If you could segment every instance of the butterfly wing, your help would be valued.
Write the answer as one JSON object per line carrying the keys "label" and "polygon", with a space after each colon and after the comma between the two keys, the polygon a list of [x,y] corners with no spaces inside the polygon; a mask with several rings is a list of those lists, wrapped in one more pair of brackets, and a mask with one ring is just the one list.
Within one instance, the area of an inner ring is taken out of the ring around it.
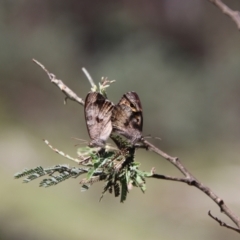
{"label": "butterfly wing", "polygon": [[143,117],[142,112],[142,108],[139,96],[134,92],[129,92],[125,94],[124,94],[120,101],[119,102],[113,109],[112,116],[111,120],[112,118],[113,131],[125,137],[130,140],[132,144],[134,144],[142,138]]}
{"label": "butterfly wing", "polygon": [[96,92],[90,92],[86,97],[84,110],[86,123],[89,135],[91,139],[89,146],[97,146],[104,147],[106,141],[111,133],[112,129],[111,117],[112,115],[113,103],[112,103],[108,100],[101,94]]}

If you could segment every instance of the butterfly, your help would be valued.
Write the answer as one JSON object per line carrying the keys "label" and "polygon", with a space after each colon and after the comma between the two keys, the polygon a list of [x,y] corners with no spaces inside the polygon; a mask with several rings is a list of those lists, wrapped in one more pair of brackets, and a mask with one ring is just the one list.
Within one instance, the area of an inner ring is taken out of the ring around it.
{"label": "butterfly", "polygon": [[115,105],[112,111],[112,115],[111,119],[112,123],[113,131],[114,132],[127,138],[131,143],[133,145],[138,142],[142,138],[143,118],[142,111],[142,107],[139,96],[138,96],[136,92],[127,92],[127,93],[123,95],[123,96],[117,105]]}
{"label": "butterfly", "polygon": [[114,105],[114,104],[107,99],[101,94],[97,92],[91,92],[86,95],[84,110],[86,123],[89,135],[91,139],[89,146],[92,147],[99,147],[104,148],[106,140],[107,140],[112,131],[112,124],[111,120],[112,112]]}

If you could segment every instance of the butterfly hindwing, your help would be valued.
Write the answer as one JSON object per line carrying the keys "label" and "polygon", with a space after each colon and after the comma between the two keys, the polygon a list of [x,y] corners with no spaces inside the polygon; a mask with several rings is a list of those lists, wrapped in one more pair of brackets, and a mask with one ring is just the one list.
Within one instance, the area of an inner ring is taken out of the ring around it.
{"label": "butterfly hindwing", "polygon": [[97,92],[91,92],[86,96],[85,103],[84,111],[85,113],[85,118],[88,131],[91,141],[89,145],[90,146],[104,147],[105,143],[112,131],[112,124],[111,119],[113,107],[114,105],[101,94]]}
{"label": "butterfly hindwing", "polygon": [[143,117],[142,112],[142,108],[139,96],[134,92],[129,92],[125,94],[124,94],[120,101],[119,102],[116,106],[114,106],[112,114],[112,121],[113,131],[127,138],[133,145],[142,138]]}

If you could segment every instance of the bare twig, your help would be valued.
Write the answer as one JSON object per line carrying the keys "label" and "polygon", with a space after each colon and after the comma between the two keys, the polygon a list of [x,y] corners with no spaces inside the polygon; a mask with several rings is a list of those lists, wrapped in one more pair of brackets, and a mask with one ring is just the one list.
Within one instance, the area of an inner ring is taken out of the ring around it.
{"label": "bare twig", "polygon": [[236,23],[238,30],[240,30],[240,13],[239,11],[235,11],[230,8],[220,0],[207,0],[210,2],[220,9],[223,13],[229,17]]}
{"label": "bare twig", "polygon": [[38,65],[47,73],[49,78],[53,84],[54,84],[66,95],[64,103],[66,103],[67,99],[70,99],[77,102],[82,105],[84,105],[84,101],[80,98],[78,97],[76,93],[75,93],[69,88],[60,80],[56,79],[56,76],[48,71],[43,64],[34,59],[32,59],[34,63],[35,62]]}
{"label": "bare twig", "polygon": [[240,229],[236,228],[233,227],[227,224],[211,214],[210,210],[208,213],[209,216],[220,224],[220,226],[226,227],[227,228],[238,232],[239,233],[240,233]]}
{"label": "bare twig", "polygon": [[87,72],[86,68],[83,67],[82,70],[86,76],[92,88],[95,89],[97,87],[92,78],[88,71]]}
{"label": "bare twig", "polygon": [[189,183],[188,179],[184,178],[181,178],[169,176],[155,173],[150,176],[147,177],[153,178],[167,180],[181,182],[188,183],[189,185]]}
{"label": "bare twig", "polygon": [[159,155],[160,155],[164,158],[170,162],[181,171],[184,176],[189,179],[193,178],[193,177],[181,163],[179,159],[176,157],[172,157],[170,156],[166,153],[162,151],[146,140],[144,139],[142,140],[147,149],[153,151]]}
{"label": "bare twig", "polygon": [[[217,196],[211,189],[204,185],[200,182],[184,167],[179,158],[171,156],[156,147],[145,139],[140,140],[147,150],[150,150],[163,157],[164,158],[176,167],[184,176],[183,178],[167,176],[155,173],[154,169],[152,170],[150,175],[148,177],[159,179],[169,180],[174,181],[183,182],[189,185],[194,186],[203,192],[208,196],[219,206],[220,210],[234,222],[238,228],[234,228],[227,225],[220,225],[226,227],[227,227],[240,233],[240,218],[233,213],[227,206],[222,199]],[[55,80],[55,76],[54,75],[49,73],[44,66],[35,60],[34,60],[38,65],[42,67],[44,71],[46,71],[49,76],[52,82],[52,75],[54,76],[54,80]],[[75,94],[74,94],[72,95],[71,95],[70,99],[79,103],[83,106],[83,103],[78,101],[79,97]],[[208,216],[210,216],[214,219],[220,223],[220,220],[218,220],[214,217],[210,215]],[[54,150],[58,153],[64,156],[60,151],[56,151],[53,147],[53,151]],[[65,84],[64,87],[68,89],[72,92]],[[70,159],[76,162],[80,160],[76,160],[69,158]],[[62,90],[57,83],[53,82],[59,87]],[[47,144],[52,148],[48,143]]]}
{"label": "bare twig", "polygon": [[51,145],[50,144],[47,140],[43,140],[53,151],[68,159],[73,161],[79,164],[81,161],[80,160],[76,158],[72,158],[72,157],[59,150],[55,148]]}

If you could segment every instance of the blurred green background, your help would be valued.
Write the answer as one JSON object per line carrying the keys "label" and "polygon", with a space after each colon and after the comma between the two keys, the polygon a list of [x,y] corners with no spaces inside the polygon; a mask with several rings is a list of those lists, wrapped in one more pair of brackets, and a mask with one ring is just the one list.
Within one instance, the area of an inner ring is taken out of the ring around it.
{"label": "blurred green background", "polygon": [[[116,103],[125,92],[134,90],[140,95],[144,111],[144,135],[150,135],[161,137],[162,141],[150,140],[171,155],[180,157],[185,166],[202,182],[213,189],[228,205],[236,214],[240,216],[240,127],[240,34],[233,22],[207,1],[199,0],[175,0],[91,1],[61,0],[43,1],[39,0],[25,1],[1,0],[0,5],[0,135],[1,166],[0,171],[0,239],[110,239],[163,239],[167,240],[180,239],[219,239],[238,239],[239,235],[232,231],[222,228],[206,215],[209,209],[213,214],[230,223],[215,204],[203,193],[184,184],[158,180],[147,179],[147,193],[143,194],[139,189],[132,189],[124,205],[108,193],[99,204],[103,183],[97,183],[89,191],[81,193],[79,183],[80,179],[71,179],[49,189],[38,188],[39,180],[26,185],[19,180],[14,180],[13,176],[16,172],[41,165],[45,167],[63,163],[74,164],[51,151],[41,140],[46,138],[51,144],[72,156],[76,156],[76,141],[71,136],[89,140],[85,124],[82,106],[70,101],[67,105],[63,105],[64,96],[49,80],[46,73],[30,60],[34,57],[61,79],[80,96],[84,98],[91,88],[80,68],[86,67],[96,82],[103,76],[117,80],[108,91],[109,98]],[[141,163],[142,170],[149,170],[154,166],[158,173],[176,176],[180,176],[176,169],[160,157],[140,149],[135,160]],[[226,3],[234,9],[240,9],[240,2],[235,0]]]}

